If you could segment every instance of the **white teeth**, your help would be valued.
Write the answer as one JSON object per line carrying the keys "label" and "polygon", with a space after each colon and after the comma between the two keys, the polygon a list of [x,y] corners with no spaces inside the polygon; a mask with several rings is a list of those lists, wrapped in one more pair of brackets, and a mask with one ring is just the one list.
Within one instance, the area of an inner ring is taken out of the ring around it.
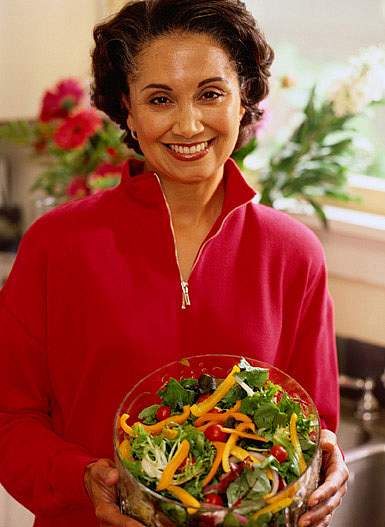
{"label": "white teeth", "polygon": [[192,154],[197,153],[207,148],[208,147],[208,143],[207,141],[196,145],[194,145],[191,147],[179,145],[176,145],[172,144],[168,146],[174,151],[178,153],[187,154]]}

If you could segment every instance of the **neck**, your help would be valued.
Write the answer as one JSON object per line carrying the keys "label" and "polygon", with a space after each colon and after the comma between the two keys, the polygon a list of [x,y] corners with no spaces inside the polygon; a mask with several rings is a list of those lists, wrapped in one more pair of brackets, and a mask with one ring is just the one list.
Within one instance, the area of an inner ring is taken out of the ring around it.
{"label": "neck", "polygon": [[221,212],[224,198],[224,189],[223,176],[206,181],[192,184],[187,184],[176,182],[160,177],[162,188],[170,210],[173,223],[175,228],[188,229],[193,229],[207,223],[213,224]]}

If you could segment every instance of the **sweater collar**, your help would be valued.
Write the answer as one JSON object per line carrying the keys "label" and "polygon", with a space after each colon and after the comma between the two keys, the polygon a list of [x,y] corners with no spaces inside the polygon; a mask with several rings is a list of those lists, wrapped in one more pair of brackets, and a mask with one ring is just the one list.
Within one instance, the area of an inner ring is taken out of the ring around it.
{"label": "sweater collar", "polygon": [[[158,179],[155,173],[151,171],[144,171],[144,162],[136,159],[130,159],[123,165],[121,184],[120,182],[119,189],[128,194],[136,201],[147,207],[159,204],[164,204],[164,196]],[[225,162],[224,169],[225,197],[219,220],[225,217],[235,209],[251,201],[257,193],[248,185],[235,162],[230,158]]]}

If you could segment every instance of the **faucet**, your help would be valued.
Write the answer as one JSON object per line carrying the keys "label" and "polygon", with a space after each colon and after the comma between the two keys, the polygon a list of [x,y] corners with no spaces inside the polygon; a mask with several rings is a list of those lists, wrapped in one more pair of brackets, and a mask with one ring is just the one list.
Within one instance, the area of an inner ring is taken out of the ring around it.
{"label": "faucet", "polygon": [[[355,416],[359,419],[366,422],[375,419],[379,416],[379,403],[373,393],[373,390],[375,386],[375,381],[371,378],[357,378],[342,374],[340,374],[339,379],[340,387],[349,388],[356,390],[362,390],[363,394],[357,405]],[[382,379],[385,386],[385,370]]]}

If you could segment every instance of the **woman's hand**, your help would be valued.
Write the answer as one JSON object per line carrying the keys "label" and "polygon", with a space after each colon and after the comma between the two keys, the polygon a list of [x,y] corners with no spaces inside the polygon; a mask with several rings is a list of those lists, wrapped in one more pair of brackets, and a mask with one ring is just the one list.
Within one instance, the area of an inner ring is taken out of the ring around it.
{"label": "woman's hand", "polygon": [[343,459],[341,452],[338,447],[335,434],[328,430],[322,430],[321,433],[320,445],[323,452],[322,470],[324,474],[324,481],[311,495],[308,500],[309,510],[301,516],[298,525],[301,527],[313,526],[311,527],[327,527],[331,520],[334,510],[340,505],[342,498],[346,492],[347,482],[349,475],[348,469]]}
{"label": "woman's hand", "polygon": [[121,514],[116,503],[117,497],[115,486],[119,478],[118,471],[112,461],[108,459],[101,459],[86,468],[84,479],[86,488],[95,509],[96,516],[100,522],[100,527],[143,527],[143,525],[135,520]]}

